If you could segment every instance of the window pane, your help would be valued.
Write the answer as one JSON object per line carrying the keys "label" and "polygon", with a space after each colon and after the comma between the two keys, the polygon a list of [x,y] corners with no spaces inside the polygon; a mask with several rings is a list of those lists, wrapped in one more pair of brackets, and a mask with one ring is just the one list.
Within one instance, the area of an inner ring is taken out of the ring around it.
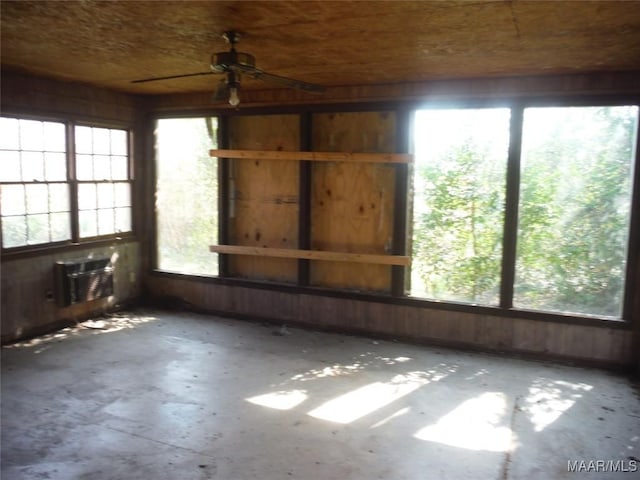
{"label": "window pane", "polygon": [[637,124],[638,107],[617,107],[530,108],[525,110],[522,152],[522,164],[514,305],[531,309],[621,317],[630,212],[635,135]]}
{"label": "window pane", "polygon": [[217,275],[217,256],[209,252],[209,246],[217,243],[218,217],[217,207],[218,199],[217,161],[209,157],[208,150],[216,147],[216,138],[217,120],[213,118],[185,118],[181,119],[162,119],[157,122],[156,137],[156,165],[157,169],[156,200],[158,258],[158,267],[165,270],[194,274]]}
{"label": "window pane", "polygon": [[79,213],[79,228],[81,237],[92,237],[98,235],[97,222],[97,210],[80,210]]}
{"label": "window pane", "polygon": [[428,110],[415,112],[415,157],[411,294],[432,299],[489,304],[497,304],[499,300],[506,166],[508,150],[510,113],[508,109]]}
{"label": "window pane", "polygon": [[51,237],[51,241],[62,241],[67,240],[71,238],[70,229],[70,212],[61,212],[59,213],[50,213]]}
{"label": "window pane", "polygon": [[92,153],[97,154],[104,154],[108,155],[110,152],[110,137],[108,129],[100,128],[93,128],[93,148]]}
{"label": "window pane", "polygon": [[46,214],[27,215],[27,224],[28,234],[27,243],[31,245],[36,244],[46,243],[50,241],[49,230],[49,215],[45,213]]}
{"label": "window pane", "polygon": [[131,231],[131,208],[115,208],[115,226],[116,232],[127,232]]}
{"label": "window pane", "polygon": [[48,188],[46,184],[28,184],[24,187],[26,188],[27,212],[28,214],[43,213],[47,213],[49,210],[49,201]]}
{"label": "window pane", "polygon": [[27,233],[26,216],[13,216],[11,217],[2,217],[2,245],[4,248],[8,248],[27,245]]}
{"label": "window pane", "polygon": [[51,152],[65,152],[66,150],[65,146],[66,140],[65,125],[61,123],[43,122],[44,130],[44,150]]}
{"label": "window pane", "polygon": [[49,184],[49,212],[67,212],[70,210],[69,203],[69,188],[67,184]]}
{"label": "window pane", "polygon": [[93,159],[91,155],[76,155],[76,175],[78,180],[94,180],[93,169]]}
{"label": "window pane", "polygon": [[20,155],[18,151],[6,151],[0,150],[0,181],[5,182],[17,182],[21,181],[21,176]]}
{"label": "window pane", "polygon": [[111,179],[110,166],[110,157],[106,156],[99,155],[95,155],[93,159],[94,165],[94,173],[93,180],[107,180]]}
{"label": "window pane", "polygon": [[128,176],[127,157],[121,156],[115,156],[111,158],[111,175],[114,180],[127,180]]}
{"label": "window pane", "polygon": [[3,216],[12,215],[21,215],[26,213],[26,208],[25,191],[23,185],[1,185],[1,202],[0,206]]}
{"label": "window pane", "polygon": [[19,120],[14,118],[6,118],[2,117],[0,120],[0,132],[3,132],[0,136],[0,149],[15,150],[19,150]]}
{"label": "window pane", "polygon": [[75,129],[75,140],[76,154],[89,154],[93,152],[92,128],[88,127],[78,126]]}
{"label": "window pane", "polygon": [[22,152],[21,156],[22,160],[22,177],[24,182],[44,181],[45,177],[44,172],[44,162],[43,153],[39,152]]}
{"label": "window pane", "polygon": [[110,208],[114,206],[113,189],[113,184],[109,183],[102,183],[97,185],[97,194],[98,208]]}
{"label": "window pane", "polygon": [[52,242],[49,212],[55,211],[66,217],[66,226],[56,226],[55,240],[67,239],[69,235],[69,188],[67,182],[66,151],[66,127],[64,123],[21,119],[0,118],[0,182],[4,182],[0,187],[2,196],[0,208],[4,248]]}
{"label": "window pane", "polygon": [[115,221],[114,209],[103,209],[98,211],[98,234],[103,235],[115,233],[115,229],[114,225]]}
{"label": "window pane", "polygon": [[78,202],[80,211],[80,236],[85,237],[112,234],[116,232],[116,222],[120,221],[118,228],[126,226],[127,231],[131,231],[130,218],[126,220],[123,215],[121,219],[116,218],[115,206],[130,207],[131,199],[130,189],[132,184],[123,181],[121,186],[112,180],[128,180],[128,143],[126,130],[91,127],[79,127],[80,132],[78,141],[83,145],[81,154],[76,154],[76,168],[78,180],[94,180],[96,183],[78,183]]}
{"label": "window pane", "polygon": [[45,179],[49,181],[66,181],[66,158],[64,153],[50,153],[48,152],[44,154],[45,158]]}
{"label": "window pane", "polygon": [[78,205],[79,209],[84,210],[94,209],[97,207],[96,192],[96,184],[82,183],[78,185]]}
{"label": "window pane", "polygon": [[20,148],[23,150],[42,151],[44,146],[43,125],[41,121],[20,120]]}
{"label": "window pane", "polygon": [[113,155],[126,156],[128,152],[127,137],[127,132],[123,130],[111,130],[111,154]]}
{"label": "window pane", "polygon": [[122,182],[114,184],[115,190],[115,206],[120,207],[126,207],[131,206],[131,187],[129,183]]}

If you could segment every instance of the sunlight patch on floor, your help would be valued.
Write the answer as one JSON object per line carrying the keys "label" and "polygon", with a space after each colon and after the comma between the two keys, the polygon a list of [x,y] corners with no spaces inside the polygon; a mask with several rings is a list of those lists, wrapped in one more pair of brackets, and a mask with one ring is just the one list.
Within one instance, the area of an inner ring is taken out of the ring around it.
{"label": "sunlight patch on floor", "polygon": [[560,380],[556,381],[550,381],[543,379],[537,379],[529,389],[529,394],[524,400],[524,404],[523,409],[526,413],[536,432],[540,432],[559,419],[561,415],[571,408],[577,400],[581,398],[583,393],[589,391],[594,387],[583,383],[572,383]]}
{"label": "sunlight patch on floor", "polygon": [[40,353],[48,348],[53,344],[90,332],[94,334],[112,333],[120,330],[136,328],[144,324],[157,320],[157,317],[151,316],[114,313],[103,317],[90,319],[76,324],[75,326],[64,328],[60,330],[23,341],[4,346],[2,348],[36,348],[35,353]]}
{"label": "sunlight patch on floor", "polygon": [[486,392],[461,404],[449,413],[440,418],[435,424],[424,427],[416,433],[413,437],[423,440],[471,450],[483,451],[504,452],[512,449],[514,434],[509,426],[509,417],[507,409],[507,396],[501,392]]}
{"label": "sunlight patch on floor", "polygon": [[377,410],[399,399],[421,387],[431,382],[439,380],[446,374],[430,374],[426,372],[410,372],[405,374],[397,375],[387,382],[377,382],[369,384],[328,401],[322,405],[308,413],[312,417],[343,424],[348,424]]}
{"label": "sunlight patch on floor", "polygon": [[305,390],[283,390],[269,393],[244,399],[247,401],[254,404],[280,410],[288,410],[293,408],[305,401],[308,398]]}

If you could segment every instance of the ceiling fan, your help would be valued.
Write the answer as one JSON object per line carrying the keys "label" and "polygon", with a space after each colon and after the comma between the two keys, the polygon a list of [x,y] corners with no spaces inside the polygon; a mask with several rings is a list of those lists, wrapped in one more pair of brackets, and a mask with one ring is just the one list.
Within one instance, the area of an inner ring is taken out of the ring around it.
{"label": "ceiling fan", "polygon": [[226,74],[226,78],[220,81],[216,94],[216,99],[228,98],[229,104],[235,107],[240,103],[238,92],[242,75],[292,88],[311,93],[319,94],[325,92],[325,87],[265,72],[255,66],[255,58],[250,54],[236,51],[235,46],[240,38],[240,33],[235,31],[226,31],[222,36],[230,45],[230,51],[213,53],[211,59],[210,71],[158,77],[135,80],[131,83],[141,83],[212,74]]}

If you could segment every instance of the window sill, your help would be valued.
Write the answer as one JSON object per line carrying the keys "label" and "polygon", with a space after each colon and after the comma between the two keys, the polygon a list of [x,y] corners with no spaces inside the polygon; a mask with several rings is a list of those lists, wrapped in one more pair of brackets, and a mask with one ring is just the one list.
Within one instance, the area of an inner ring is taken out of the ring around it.
{"label": "window sill", "polygon": [[121,235],[113,235],[74,243],[70,242],[64,242],[53,244],[48,244],[19,247],[3,250],[0,257],[3,262],[21,259],[62,253],[91,248],[101,247],[113,245],[129,243],[137,241],[137,237],[132,232]]}

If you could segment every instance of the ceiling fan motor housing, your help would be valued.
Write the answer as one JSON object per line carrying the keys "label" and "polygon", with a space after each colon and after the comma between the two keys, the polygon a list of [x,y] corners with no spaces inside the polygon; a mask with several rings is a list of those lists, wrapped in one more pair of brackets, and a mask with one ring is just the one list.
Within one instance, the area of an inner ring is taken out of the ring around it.
{"label": "ceiling fan motor housing", "polygon": [[251,55],[246,53],[233,51],[226,52],[220,52],[212,54],[211,63],[211,69],[217,73],[222,73],[227,71],[235,65],[240,65],[248,67],[255,67],[255,58]]}

